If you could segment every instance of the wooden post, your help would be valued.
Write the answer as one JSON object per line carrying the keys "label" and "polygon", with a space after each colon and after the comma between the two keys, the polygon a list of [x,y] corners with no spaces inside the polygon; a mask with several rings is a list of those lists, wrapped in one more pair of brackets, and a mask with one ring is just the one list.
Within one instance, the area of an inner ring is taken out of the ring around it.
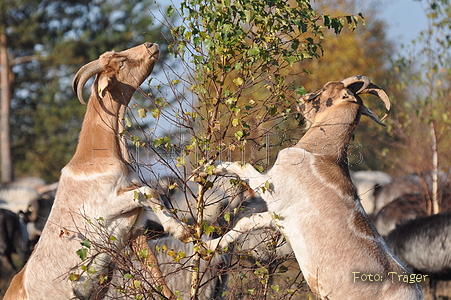
{"label": "wooden post", "polygon": [[6,33],[2,32],[0,35],[0,64],[1,68],[0,75],[1,88],[0,111],[0,153],[1,175],[0,182],[8,182],[12,181],[12,163],[11,150],[10,127],[10,110],[11,102],[9,74],[10,70],[8,61],[7,44],[7,38]]}

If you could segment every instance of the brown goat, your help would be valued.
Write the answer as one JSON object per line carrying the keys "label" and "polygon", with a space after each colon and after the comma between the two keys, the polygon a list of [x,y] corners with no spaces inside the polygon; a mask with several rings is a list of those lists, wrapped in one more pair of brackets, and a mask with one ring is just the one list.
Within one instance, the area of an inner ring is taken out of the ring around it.
{"label": "brown goat", "polygon": [[[92,271],[80,270],[81,259],[76,253],[81,247],[80,243],[85,239],[90,240],[93,245],[102,243],[102,238],[93,228],[91,222],[99,222],[109,237],[115,236],[117,249],[122,249],[126,241],[131,237],[133,228],[141,225],[147,211],[154,210],[167,232],[174,233],[175,237],[187,240],[190,235],[184,224],[176,221],[168,211],[164,209],[158,194],[155,190],[140,185],[137,175],[131,167],[124,143],[120,135],[122,115],[134,92],[151,73],[159,54],[158,44],[147,43],[121,52],[107,52],[98,59],[82,67],[75,77],[73,85],[79,99],[83,103],[82,90],[88,79],[96,75],[79,138],[77,149],[71,161],[63,168],[54,204],[38,244],[25,267],[13,280],[5,296],[9,300],[29,299],[33,300],[46,299],[89,299],[101,296],[103,286],[98,286],[98,276],[106,276],[111,258],[108,253],[104,253],[93,248],[88,253],[92,259],[83,262]],[[133,246],[146,246],[142,239],[138,239]],[[157,281],[162,283],[157,274]]]}

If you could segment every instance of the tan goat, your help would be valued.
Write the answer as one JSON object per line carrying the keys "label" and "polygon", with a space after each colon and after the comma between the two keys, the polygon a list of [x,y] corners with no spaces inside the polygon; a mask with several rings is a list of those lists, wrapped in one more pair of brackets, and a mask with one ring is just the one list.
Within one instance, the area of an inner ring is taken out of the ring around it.
{"label": "tan goat", "polygon": [[420,285],[412,278],[411,273],[390,251],[371,223],[361,204],[350,177],[347,162],[347,148],[354,130],[363,114],[382,125],[382,123],[363,103],[358,94],[373,94],[382,99],[386,107],[386,117],[390,109],[389,99],[383,90],[370,83],[369,77],[361,76],[354,76],[339,82],[329,82],[321,90],[304,96],[297,110],[311,123],[310,128],[295,146],[280,151],[274,166],[265,174],[258,173],[250,164],[230,163],[222,163],[217,168],[217,173],[234,173],[249,184],[251,188],[258,191],[267,204],[269,212],[254,215],[239,221],[234,229],[221,238],[206,242],[207,248],[214,249],[218,246],[223,248],[236,239],[241,232],[266,227],[278,227],[290,243],[308,285],[319,299],[416,299],[423,299]]}
{"label": "tan goat", "polygon": [[[5,296],[8,300],[28,299],[32,300],[47,299],[96,299],[101,297],[103,286],[97,286],[98,276],[106,276],[111,258],[109,254],[100,252],[93,248],[88,252],[88,256],[94,258],[84,262],[95,274],[78,269],[81,261],[76,252],[81,248],[81,243],[85,238],[93,243],[101,243],[102,239],[90,223],[96,222],[103,227],[108,236],[115,236],[118,249],[122,248],[127,239],[132,235],[132,226],[139,226],[147,211],[154,210],[166,230],[181,239],[187,241],[190,234],[183,224],[175,220],[170,213],[162,207],[162,202],[155,190],[140,185],[136,174],[129,164],[129,158],[120,134],[122,115],[130,101],[133,93],[150,74],[159,55],[158,44],[146,43],[122,52],[106,52],[97,60],[82,67],[76,75],[73,85],[79,99],[83,103],[82,90],[88,79],[96,75],[75,154],[69,163],[63,168],[54,205],[39,242],[25,267],[13,280]],[[132,247],[134,251],[137,245],[146,246],[145,239],[140,238]],[[75,274],[75,278],[69,279],[70,273]]]}

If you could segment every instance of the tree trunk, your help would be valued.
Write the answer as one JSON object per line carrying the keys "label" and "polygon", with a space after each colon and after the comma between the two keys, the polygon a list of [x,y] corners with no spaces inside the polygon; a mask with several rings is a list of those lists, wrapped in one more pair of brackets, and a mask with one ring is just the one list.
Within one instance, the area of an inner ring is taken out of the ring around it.
{"label": "tree trunk", "polygon": [[10,108],[11,100],[10,89],[9,72],[10,70],[8,62],[7,45],[7,38],[5,33],[0,33],[0,64],[1,68],[0,75],[1,90],[0,109],[0,153],[1,175],[0,181],[4,183],[12,181],[12,163],[11,150],[10,127]]}
{"label": "tree trunk", "polygon": [[431,212],[432,214],[436,214],[440,212],[440,208],[438,198],[438,160],[437,141],[436,130],[435,132],[434,122],[430,122],[430,128],[432,144],[432,195],[431,200],[432,198]]}

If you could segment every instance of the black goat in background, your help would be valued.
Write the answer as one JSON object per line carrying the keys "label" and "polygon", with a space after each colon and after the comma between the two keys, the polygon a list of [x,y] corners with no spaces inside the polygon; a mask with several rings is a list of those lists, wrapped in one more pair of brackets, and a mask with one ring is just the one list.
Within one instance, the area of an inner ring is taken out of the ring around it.
{"label": "black goat in background", "polygon": [[398,227],[391,232],[386,239],[387,244],[391,248],[395,255],[415,273],[427,274],[430,278],[430,285],[433,299],[437,299],[436,294],[437,281],[442,280],[451,280],[451,211],[446,213],[438,214],[410,221]]}

